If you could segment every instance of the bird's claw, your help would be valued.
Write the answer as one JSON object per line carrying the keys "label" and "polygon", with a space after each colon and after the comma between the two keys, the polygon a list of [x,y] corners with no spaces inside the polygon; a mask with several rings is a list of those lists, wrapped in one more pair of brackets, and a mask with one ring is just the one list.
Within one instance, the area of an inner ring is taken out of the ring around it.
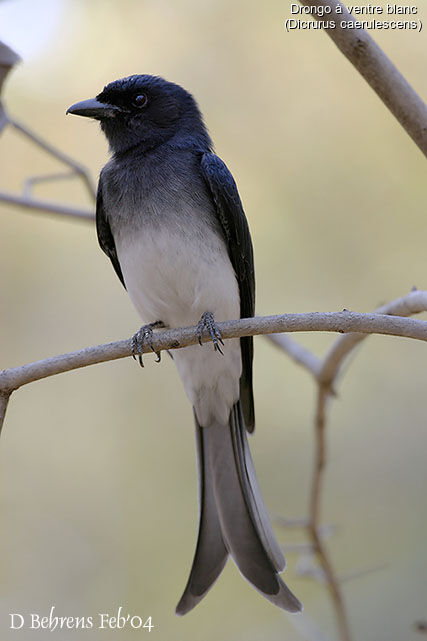
{"label": "bird's claw", "polygon": [[144,343],[148,344],[149,348],[157,355],[156,361],[158,364],[161,360],[161,352],[155,350],[152,340],[153,334],[153,328],[163,327],[163,322],[159,321],[157,322],[142,326],[133,336],[131,340],[131,352],[134,360],[138,359],[139,365],[144,368],[143,358],[142,358]]}
{"label": "bird's claw", "polygon": [[197,330],[198,342],[202,347],[202,340],[203,332],[206,328],[208,330],[212,341],[214,346],[214,350],[220,352],[218,353],[223,354],[220,345],[224,345],[221,334],[211,312],[205,312],[202,316],[197,326]]}

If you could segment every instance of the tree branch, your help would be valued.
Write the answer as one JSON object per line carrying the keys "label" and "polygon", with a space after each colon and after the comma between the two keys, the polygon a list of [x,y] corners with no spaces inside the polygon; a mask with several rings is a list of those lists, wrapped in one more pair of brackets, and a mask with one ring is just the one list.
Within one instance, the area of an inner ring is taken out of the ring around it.
{"label": "tree branch", "polygon": [[[314,550],[323,569],[326,581],[333,603],[341,640],[350,641],[350,629],[348,624],[344,601],[341,592],[339,582],[328,554],[326,545],[321,536],[320,513],[324,474],[326,463],[326,416],[327,406],[337,377],[347,356],[369,334],[363,333],[349,333],[344,336],[339,337],[334,343],[323,359],[318,359],[304,348],[287,336],[269,336],[270,339],[296,361],[310,371],[318,385],[317,404],[314,424],[315,438],[315,453],[309,512],[309,522],[308,527]],[[375,314],[391,315],[403,317],[422,312],[427,310],[427,291],[414,290],[407,295],[380,307],[376,310]]]}
{"label": "tree branch", "polygon": [[[344,359],[354,347],[367,337],[369,333],[347,333],[337,339],[324,357],[320,359],[304,347],[288,336],[279,334],[266,336],[270,341],[282,350],[296,362],[306,368],[318,382],[329,386],[331,391],[332,386],[342,366]],[[376,309],[373,313],[403,317],[427,311],[427,291],[418,290],[414,289],[406,295]],[[346,314],[351,312],[343,312]]]}
{"label": "tree branch", "polygon": [[0,191],[0,201],[28,209],[54,214],[59,214],[66,217],[77,218],[90,221],[94,221],[95,217],[93,212],[89,210],[85,210],[60,204],[33,198],[30,193],[32,185],[37,182],[63,179],[78,176],[84,184],[91,198],[95,199],[96,195],[96,191],[91,179],[89,172],[81,165],[52,145],[41,138],[25,126],[15,121],[8,116],[3,109],[3,126],[8,125],[20,132],[34,144],[38,146],[71,169],[70,172],[28,177],[25,181],[22,195],[17,195],[6,192]]}
{"label": "tree branch", "polygon": [[95,218],[94,213],[89,210],[85,210],[67,206],[60,204],[24,196],[16,196],[16,195],[0,191],[0,201],[27,209],[46,213],[47,214],[53,214],[62,216],[66,218],[76,218],[88,221],[93,222]]}
{"label": "tree branch", "polygon": [[86,168],[69,156],[61,151],[57,148],[40,137],[26,126],[7,116],[9,125],[19,132],[50,155],[54,157],[62,163],[71,168],[81,179],[85,185],[89,194],[92,199],[96,199],[96,189],[91,178],[89,173]]}
{"label": "tree branch", "polygon": [[299,344],[287,335],[283,334],[272,334],[265,337],[289,355],[294,361],[296,363],[305,367],[316,379],[321,366],[320,359],[303,346]]}
{"label": "tree branch", "polygon": [[[253,335],[287,332],[316,331],[377,333],[404,337],[427,341],[427,321],[423,321],[376,314],[360,314],[352,312],[287,314],[277,316],[258,317],[218,323],[218,327],[224,339]],[[53,357],[21,366],[0,371],[0,394],[6,395],[26,384],[51,376],[90,365],[126,357],[131,354],[131,338],[113,343],[100,345]],[[152,343],[155,351],[170,350],[196,344],[198,340],[197,327],[187,327],[154,333]],[[202,341],[207,343],[210,339],[209,333],[205,330]],[[143,353],[151,352],[151,348],[144,344]]]}
{"label": "tree branch", "polygon": [[30,192],[34,183],[62,179],[76,176],[81,179],[92,199],[96,198],[96,189],[89,172],[84,166],[42,138],[23,124],[18,122],[9,116],[4,108],[1,98],[1,94],[3,83],[7,75],[13,67],[20,59],[18,55],[0,41],[0,134],[6,126],[11,127],[24,136],[33,144],[39,147],[48,154],[70,168],[70,172],[30,177],[25,181],[22,195],[17,195],[0,191],[0,201],[30,209],[58,214],[68,217],[77,218],[94,221],[94,214],[89,210],[82,210],[77,208],[33,198]]}
{"label": "tree branch", "polygon": [[[5,80],[8,75],[13,67],[21,61],[21,59],[19,55],[4,43],[0,40],[0,95]],[[2,114],[1,103],[0,105],[0,130],[1,132],[2,118]]]}
{"label": "tree branch", "polygon": [[[344,360],[351,350],[355,348],[361,341],[368,336],[365,334],[349,334],[339,338],[335,341],[331,348],[322,361],[316,377],[319,382],[331,388],[338,375]],[[393,316],[407,317],[411,315],[427,311],[427,291],[422,291],[414,290],[402,297],[384,305],[375,310],[375,314],[395,315]]]}
{"label": "tree branch", "polygon": [[326,545],[322,540],[320,533],[320,517],[321,501],[326,463],[326,440],[325,436],[326,420],[326,408],[329,397],[329,388],[319,383],[314,427],[315,435],[315,457],[310,502],[310,519],[309,528],[314,550],[325,574],[326,584],[330,593],[334,607],[339,632],[341,641],[350,641],[351,637],[344,601],[336,574],[329,556]]}
{"label": "tree branch", "polygon": [[[349,60],[374,90],[425,155],[427,156],[427,106],[410,85],[373,39],[364,29],[344,28],[340,26],[340,21],[351,22],[357,21],[339,0],[299,0],[302,5],[310,7],[330,8],[331,12],[323,16],[314,14],[317,19],[323,21],[334,20],[336,25],[335,29],[325,28],[325,30],[340,50]],[[336,8],[338,4],[343,12],[337,13]],[[364,20],[367,16],[357,17]]]}

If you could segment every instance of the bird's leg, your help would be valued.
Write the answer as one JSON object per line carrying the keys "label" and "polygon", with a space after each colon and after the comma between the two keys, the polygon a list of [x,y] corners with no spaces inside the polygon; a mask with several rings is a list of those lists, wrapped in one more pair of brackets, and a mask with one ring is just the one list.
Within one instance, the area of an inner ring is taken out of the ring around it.
{"label": "bird's leg", "polygon": [[160,328],[164,328],[165,326],[163,322],[159,320],[141,327],[133,336],[131,340],[132,357],[136,360],[137,355],[140,367],[144,367],[142,356],[144,343],[146,343],[157,356],[156,362],[160,362],[161,358],[161,354],[155,350],[152,341],[153,329]]}
{"label": "bird's leg", "polygon": [[224,345],[221,335],[213,316],[212,312],[204,312],[197,326],[197,331],[198,341],[201,346],[202,344],[202,338],[203,332],[206,328],[208,330],[212,341],[213,342],[215,351],[219,351],[222,355],[223,353],[219,344]]}

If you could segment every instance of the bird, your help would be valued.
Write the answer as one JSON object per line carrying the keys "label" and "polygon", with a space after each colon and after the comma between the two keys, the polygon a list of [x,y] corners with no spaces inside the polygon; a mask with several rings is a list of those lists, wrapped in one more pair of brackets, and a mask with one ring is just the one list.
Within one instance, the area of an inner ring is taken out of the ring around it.
{"label": "bird", "polygon": [[226,165],[213,151],[213,144],[198,105],[192,94],[179,85],[154,75],[136,74],[110,82],[96,97],[78,102],[68,108],[67,113],[98,120],[109,144],[110,158],[100,173],[96,206],[96,225],[100,247],[110,259],[118,277],[126,289],[143,323],[132,339],[132,351],[140,360],[144,343],[152,347],[153,330],[196,325],[199,343],[170,352],[193,408],[197,450],[199,497],[199,520],[197,544],[189,577],[175,613],[185,615],[202,600],[221,573],[230,556],[243,577],[263,596],[278,607],[291,612],[301,611],[302,605],[280,576],[285,567],[285,559],[276,538],[258,485],[247,437],[255,425],[252,375],[253,337],[234,338],[223,341],[216,323],[255,315],[255,283],[253,250],[250,232],[236,184]]}

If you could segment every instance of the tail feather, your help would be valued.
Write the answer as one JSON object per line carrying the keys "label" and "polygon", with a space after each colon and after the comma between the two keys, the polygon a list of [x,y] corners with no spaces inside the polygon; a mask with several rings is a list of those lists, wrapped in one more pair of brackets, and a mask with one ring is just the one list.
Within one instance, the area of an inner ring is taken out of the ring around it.
{"label": "tail feather", "polygon": [[211,475],[208,466],[203,435],[204,428],[200,427],[195,416],[195,424],[199,483],[199,528],[198,539],[192,567],[186,588],[176,608],[176,614],[183,615],[196,606],[217,579],[226,563],[228,556],[228,551],[224,543],[213,490],[213,485],[209,482]]}
{"label": "tail feather", "polygon": [[301,611],[302,605],[287,587],[278,574],[285,567],[285,560],[275,537],[260,493],[248,444],[242,411],[239,402],[231,410],[229,423],[225,425],[217,424],[202,427],[197,424],[200,496],[201,501],[198,542],[189,581],[177,608],[179,615],[187,612],[201,600],[223,569],[229,552],[242,575],[266,598],[281,608],[293,612]]}
{"label": "tail feather", "polygon": [[257,481],[253,462],[249,447],[245,425],[240,403],[237,403],[233,408],[230,417],[230,430],[233,442],[234,456],[241,486],[249,513],[262,545],[278,573],[284,571],[286,564],[286,560],[274,534]]}

